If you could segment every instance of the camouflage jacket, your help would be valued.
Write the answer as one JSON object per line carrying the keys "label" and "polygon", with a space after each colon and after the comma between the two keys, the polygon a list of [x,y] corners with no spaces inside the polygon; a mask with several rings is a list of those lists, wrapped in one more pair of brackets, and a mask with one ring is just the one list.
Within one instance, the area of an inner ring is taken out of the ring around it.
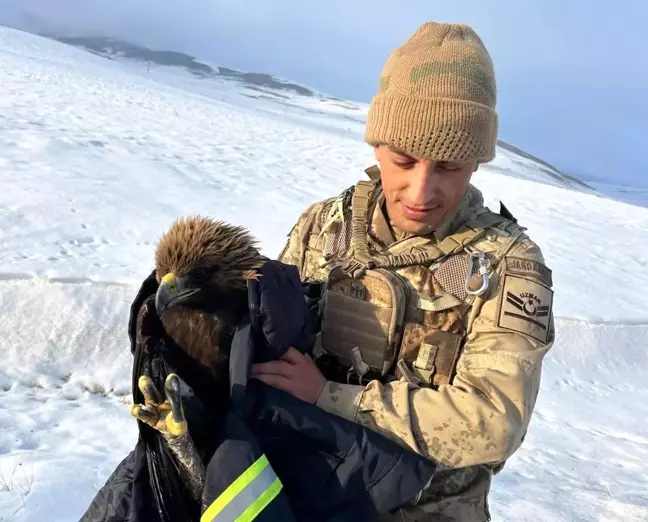
{"label": "camouflage jacket", "polygon": [[[328,381],[317,403],[322,409],[367,426],[435,461],[441,469],[423,493],[388,520],[482,522],[490,519],[487,498],[493,476],[522,444],[539,391],[542,361],[554,341],[551,271],[545,266],[542,253],[510,215],[505,217],[484,208],[482,194],[471,184],[457,213],[428,237],[400,238],[390,227],[383,208],[384,197],[378,181],[372,181],[363,240],[368,254],[377,258],[391,250],[401,262],[387,268],[408,285],[408,304],[398,329],[400,334],[394,360],[404,359],[408,367],[399,372],[393,364],[386,375],[359,383]],[[349,261],[358,249],[358,226],[354,229],[352,197],[358,186],[337,197],[315,203],[304,211],[293,228],[279,260],[298,266],[302,280],[330,282],[333,267]],[[466,292],[481,285],[479,272],[467,284],[468,263],[482,252],[488,260],[489,286],[480,296]],[[449,347],[442,348],[431,366],[417,365],[422,350],[436,349],[435,342],[425,343],[440,332],[450,337]],[[334,324],[330,330],[328,343],[322,343],[322,352],[342,353],[337,348],[345,344],[346,326]],[[433,261],[419,262],[425,251],[436,251]],[[356,298],[371,300],[376,292],[355,293]],[[355,315],[355,307],[341,316]],[[341,358],[347,366],[353,356]],[[408,368],[419,372],[414,377]],[[325,306],[335,306],[332,299]]]}

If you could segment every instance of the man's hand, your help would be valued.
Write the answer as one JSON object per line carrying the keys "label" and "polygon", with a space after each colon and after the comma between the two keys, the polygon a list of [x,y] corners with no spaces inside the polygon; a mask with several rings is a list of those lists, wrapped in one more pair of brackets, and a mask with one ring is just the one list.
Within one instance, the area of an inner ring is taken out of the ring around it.
{"label": "man's hand", "polygon": [[319,370],[310,356],[306,355],[291,347],[280,360],[252,365],[252,377],[258,379],[271,386],[281,389],[302,400],[314,404],[317,400],[326,382],[325,378]]}

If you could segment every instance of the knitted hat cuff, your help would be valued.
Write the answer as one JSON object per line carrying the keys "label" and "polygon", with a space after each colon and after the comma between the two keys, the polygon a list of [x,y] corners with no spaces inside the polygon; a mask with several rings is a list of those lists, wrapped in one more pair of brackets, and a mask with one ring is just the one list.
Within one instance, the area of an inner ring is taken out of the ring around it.
{"label": "knitted hat cuff", "polygon": [[495,158],[498,120],[495,110],[485,105],[465,100],[433,97],[415,97],[410,95],[400,96],[396,93],[392,92],[375,96],[371,103],[366,127],[365,140],[372,145],[384,143],[398,148],[416,157],[436,160],[459,161],[478,160],[482,163],[488,162]]}

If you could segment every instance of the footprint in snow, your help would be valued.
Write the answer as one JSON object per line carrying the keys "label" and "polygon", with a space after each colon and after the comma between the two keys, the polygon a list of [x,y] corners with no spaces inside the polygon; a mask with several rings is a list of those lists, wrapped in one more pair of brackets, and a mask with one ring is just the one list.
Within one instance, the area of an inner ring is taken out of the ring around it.
{"label": "footprint in snow", "polygon": [[35,439],[30,436],[28,436],[23,440],[18,442],[17,448],[23,450],[34,450],[38,448],[38,443]]}
{"label": "footprint in snow", "polygon": [[84,237],[71,239],[67,242],[71,245],[75,246],[79,246],[96,242],[95,238],[87,236]]}

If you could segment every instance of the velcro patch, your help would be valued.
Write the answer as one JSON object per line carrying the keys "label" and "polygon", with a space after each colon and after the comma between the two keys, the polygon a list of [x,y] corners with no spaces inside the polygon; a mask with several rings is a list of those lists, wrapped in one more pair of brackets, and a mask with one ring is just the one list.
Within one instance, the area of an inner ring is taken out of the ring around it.
{"label": "velcro patch", "polygon": [[552,275],[552,271],[542,263],[527,259],[515,257],[506,257],[505,259],[507,272],[523,275],[531,275],[537,277],[547,285],[551,287],[553,286]]}
{"label": "velcro patch", "polygon": [[527,335],[544,344],[548,342],[550,330],[550,324],[553,302],[553,292],[549,287],[534,280],[506,274],[503,283],[500,298],[497,326],[509,330]]}
{"label": "velcro patch", "polygon": [[416,360],[414,364],[415,367],[425,370],[432,370],[434,367],[434,360],[438,351],[438,347],[431,345],[427,343],[422,343]]}

